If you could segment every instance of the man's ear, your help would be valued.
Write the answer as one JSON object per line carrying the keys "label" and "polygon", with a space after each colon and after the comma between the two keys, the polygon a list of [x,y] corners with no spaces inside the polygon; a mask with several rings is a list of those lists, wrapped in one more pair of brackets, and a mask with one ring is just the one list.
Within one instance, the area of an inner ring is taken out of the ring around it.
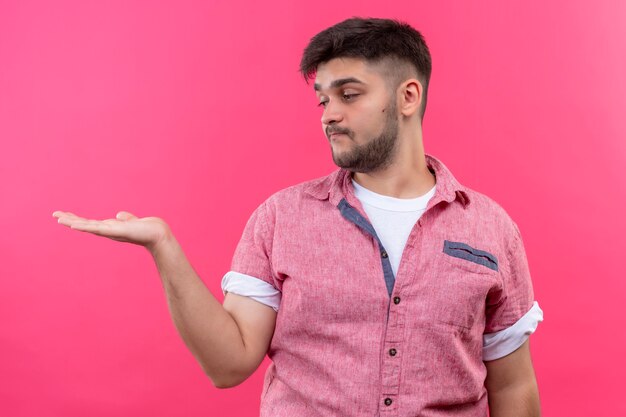
{"label": "man's ear", "polygon": [[405,116],[409,117],[419,112],[423,99],[423,86],[420,81],[412,77],[401,84],[398,89],[398,96],[400,101],[399,106],[400,112]]}

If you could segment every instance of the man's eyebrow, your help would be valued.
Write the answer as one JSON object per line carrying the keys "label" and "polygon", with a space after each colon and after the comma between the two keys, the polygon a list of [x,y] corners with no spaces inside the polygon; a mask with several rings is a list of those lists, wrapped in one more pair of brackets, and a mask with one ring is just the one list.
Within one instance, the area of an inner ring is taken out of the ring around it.
{"label": "man's eyebrow", "polygon": [[[330,87],[331,89],[340,87],[346,84],[350,83],[365,84],[364,82],[354,77],[348,77],[346,78],[338,79],[331,82]],[[316,91],[320,91],[321,89],[321,85],[315,82],[314,86],[314,90]]]}

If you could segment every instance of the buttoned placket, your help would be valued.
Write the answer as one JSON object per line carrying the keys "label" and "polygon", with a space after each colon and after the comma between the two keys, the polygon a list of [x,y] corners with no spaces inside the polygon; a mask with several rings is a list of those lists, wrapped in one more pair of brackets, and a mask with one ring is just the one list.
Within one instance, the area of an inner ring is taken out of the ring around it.
{"label": "buttoned placket", "polygon": [[[375,230],[364,214],[348,203],[344,196],[337,206],[343,217],[374,238],[377,243],[380,252],[383,274],[389,297],[386,326],[385,330],[381,368],[382,377],[380,405],[380,415],[395,415],[398,408],[397,398],[399,393],[400,383],[400,366],[402,362],[403,345],[405,334],[405,309],[400,306],[402,300],[401,295],[401,288],[397,288],[396,281],[387,253]],[[410,234],[403,252],[398,272],[402,270],[402,261],[405,252],[413,247],[421,237],[421,230],[425,216],[433,207],[443,201],[451,202],[454,198],[446,199],[436,193],[429,201],[425,210],[416,223]]]}
{"label": "buttoned placket", "polygon": [[[347,202],[345,198],[340,201],[338,207],[343,217],[374,238],[378,245],[384,278],[389,298],[386,326],[383,345],[383,356],[381,366],[382,379],[381,396],[381,411],[389,413],[397,410],[397,400],[400,384],[400,367],[402,355],[404,335],[404,317],[399,306],[401,299],[397,294],[392,298],[395,282],[395,278],[388,254],[370,222],[356,209]],[[392,299],[394,308],[392,309]]]}

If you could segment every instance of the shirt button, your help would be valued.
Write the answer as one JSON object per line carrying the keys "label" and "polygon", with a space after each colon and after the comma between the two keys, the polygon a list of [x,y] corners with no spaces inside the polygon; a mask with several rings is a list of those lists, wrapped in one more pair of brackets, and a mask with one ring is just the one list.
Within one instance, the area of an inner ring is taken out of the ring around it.
{"label": "shirt button", "polygon": [[393,300],[394,304],[397,304],[395,305],[399,304],[401,299],[399,298],[401,297],[396,296]]}
{"label": "shirt button", "polygon": [[386,251],[382,251],[381,254],[382,258],[388,258],[388,255]]}
{"label": "shirt button", "polygon": [[385,398],[384,403],[387,407],[388,406],[392,404],[392,400],[389,398]]}
{"label": "shirt button", "polygon": [[397,354],[397,350],[395,348],[391,348],[389,351],[390,356],[395,356]]}

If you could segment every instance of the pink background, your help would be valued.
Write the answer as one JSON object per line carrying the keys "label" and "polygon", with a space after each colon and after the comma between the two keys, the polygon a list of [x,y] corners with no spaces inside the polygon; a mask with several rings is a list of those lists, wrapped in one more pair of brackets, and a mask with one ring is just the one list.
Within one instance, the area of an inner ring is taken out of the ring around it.
{"label": "pink background", "polygon": [[163,217],[171,226],[200,276],[221,300],[220,283],[249,214],[264,198],[285,186],[327,174],[334,169],[312,88],[304,83],[297,72],[300,55],[309,38],[327,26],[354,15],[403,18],[423,32],[431,49],[434,67],[425,124],[425,150],[441,159],[461,182],[492,197],[505,208],[522,229],[537,298],[546,317],[530,341],[545,416],[617,416],[626,413],[624,397],[626,288],[623,263],[625,258],[626,164],[626,5],[613,1],[508,2],[326,1],[311,2],[159,1],[26,1],[0,2],[0,416],[257,416],[262,379],[268,361],[247,381],[231,390],[216,390],[182,343],[171,321],[156,269],[146,249],[70,230],[57,224],[51,213],[60,209],[93,218],[111,218],[120,210]]}

